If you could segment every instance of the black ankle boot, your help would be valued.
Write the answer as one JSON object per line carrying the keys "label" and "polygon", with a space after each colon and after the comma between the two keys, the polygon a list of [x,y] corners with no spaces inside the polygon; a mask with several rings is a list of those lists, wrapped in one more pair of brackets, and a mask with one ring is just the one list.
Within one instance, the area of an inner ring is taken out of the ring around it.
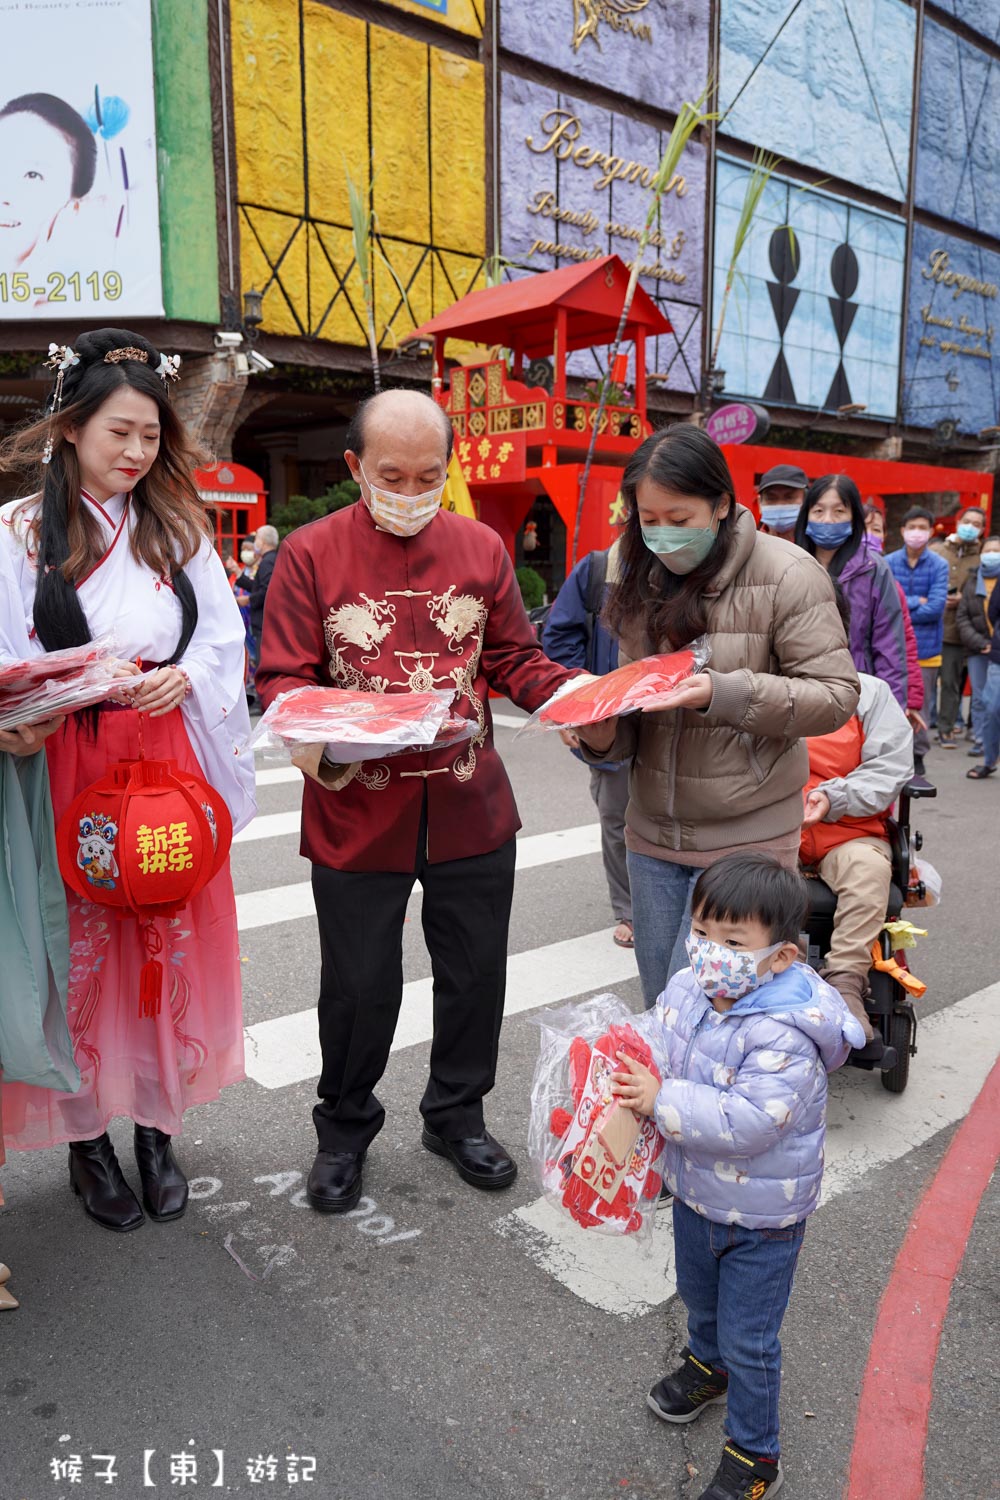
{"label": "black ankle boot", "polygon": [[118,1232],[126,1232],[139,1228],[145,1220],[142,1209],[123,1175],[108,1134],[104,1133],[97,1139],[69,1142],[69,1165],[71,1186],[82,1201],[85,1213],[103,1227]]}
{"label": "black ankle boot", "polygon": [[188,1183],[173,1155],[170,1136],[155,1128],[135,1124],[135,1156],[142,1184],[144,1206],[149,1217],[160,1222],[178,1218],[185,1212],[188,1198]]}

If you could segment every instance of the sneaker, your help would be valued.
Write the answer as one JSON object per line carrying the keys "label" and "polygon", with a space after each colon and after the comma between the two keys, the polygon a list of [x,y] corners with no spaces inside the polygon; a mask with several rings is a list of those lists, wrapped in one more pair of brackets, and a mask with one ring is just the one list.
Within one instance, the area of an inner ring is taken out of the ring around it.
{"label": "sneaker", "polygon": [[687,1423],[697,1418],[705,1407],[725,1401],[729,1378],[725,1372],[702,1363],[685,1347],[682,1351],[683,1364],[672,1374],[664,1377],[651,1389],[647,1397],[647,1405],[660,1419],[674,1423]]}
{"label": "sneaker", "polygon": [[730,1441],[725,1444],[721,1461],[709,1486],[702,1493],[698,1500],[762,1500],[766,1496],[775,1494],[783,1483],[783,1472],[779,1461],[771,1462],[753,1458]]}
{"label": "sneaker", "polygon": [[982,743],[978,741],[974,741],[966,753],[969,758],[980,758],[982,755]]}
{"label": "sneaker", "polygon": [[663,1180],[656,1205],[656,1212],[671,1205],[673,1200],[673,1196],[672,1192],[664,1180]]}
{"label": "sneaker", "polygon": [[957,746],[957,738],[954,732],[938,734],[938,742],[941,747],[947,749],[955,749]]}

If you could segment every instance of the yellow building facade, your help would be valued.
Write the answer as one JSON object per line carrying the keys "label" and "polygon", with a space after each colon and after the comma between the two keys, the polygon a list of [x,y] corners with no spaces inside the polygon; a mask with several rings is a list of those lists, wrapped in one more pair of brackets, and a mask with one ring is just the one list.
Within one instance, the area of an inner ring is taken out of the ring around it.
{"label": "yellow building facade", "polygon": [[[376,333],[380,347],[388,351],[416,325],[483,282],[485,252],[484,75],[480,62],[332,9],[318,0],[230,0],[234,124],[243,289],[263,290],[264,331],[366,347],[368,340],[364,296],[353,249],[348,184],[353,182],[374,212],[373,279]],[[481,0],[449,0],[446,14],[416,0],[394,0],[395,7],[477,36],[482,32]]]}

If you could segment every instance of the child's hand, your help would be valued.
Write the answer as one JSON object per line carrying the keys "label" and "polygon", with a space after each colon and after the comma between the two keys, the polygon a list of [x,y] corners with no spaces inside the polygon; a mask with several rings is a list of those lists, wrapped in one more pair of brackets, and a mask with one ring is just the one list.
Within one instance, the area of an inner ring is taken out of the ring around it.
{"label": "child's hand", "polygon": [[808,827],[826,819],[830,811],[830,799],[826,793],[816,788],[808,794],[805,804],[802,826]]}
{"label": "child's hand", "polygon": [[646,1116],[652,1116],[661,1082],[652,1071],[622,1050],[617,1054],[626,1071],[612,1074],[613,1093],[637,1113]]}

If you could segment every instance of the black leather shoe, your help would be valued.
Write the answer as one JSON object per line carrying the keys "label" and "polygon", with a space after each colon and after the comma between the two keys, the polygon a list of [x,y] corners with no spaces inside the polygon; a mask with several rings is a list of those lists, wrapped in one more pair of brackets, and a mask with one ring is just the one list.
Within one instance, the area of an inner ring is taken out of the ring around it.
{"label": "black leather shoe", "polygon": [[144,1208],[151,1219],[162,1222],[179,1218],[185,1211],[188,1199],[188,1182],[173,1156],[170,1136],[155,1128],[136,1124],[134,1135],[135,1157],[142,1184]]}
{"label": "black leather shoe", "polygon": [[69,1143],[69,1166],[71,1187],[81,1199],[86,1214],[102,1227],[117,1232],[127,1232],[138,1228],[143,1224],[145,1216],[136,1198],[124,1177],[108,1135],[105,1133],[96,1139]]}
{"label": "black leather shoe", "polygon": [[319,1212],[343,1213],[354,1207],[361,1195],[364,1153],[330,1152],[319,1150],[308,1178],[306,1190],[308,1203]]}
{"label": "black leather shoe", "polygon": [[517,1164],[506,1150],[486,1131],[472,1137],[448,1141],[437,1135],[424,1125],[422,1132],[422,1145],[433,1153],[451,1160],[462,1179],[474,1187],[487,1190],[508,1188],[517,1177]]}

